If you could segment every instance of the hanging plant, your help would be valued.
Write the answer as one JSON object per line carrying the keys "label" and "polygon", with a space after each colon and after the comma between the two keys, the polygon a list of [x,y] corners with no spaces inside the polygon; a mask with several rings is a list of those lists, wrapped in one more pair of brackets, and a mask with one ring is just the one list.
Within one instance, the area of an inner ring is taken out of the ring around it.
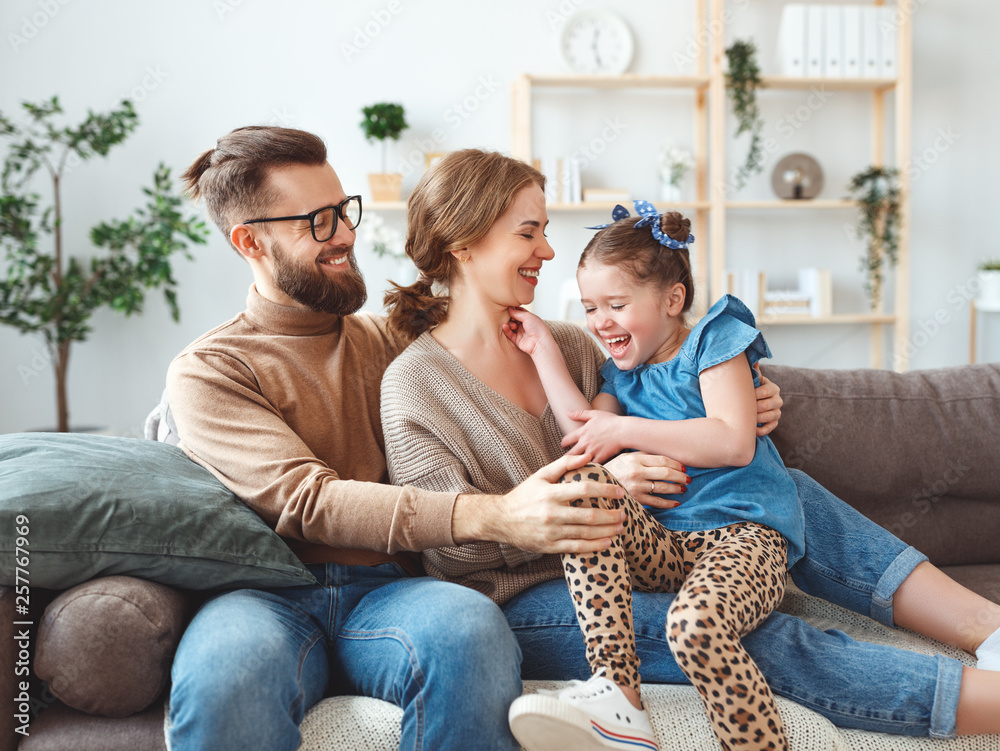
{"label": "hanging plant", "polygon": [[899,235],[901,222],[900,215],[900,192],[897,181],[898,169],[872,166],[853,177],[848,187],[852,198],[857,201],[860,209],[856,231],[858,237],[866,241],[866,252],[861,259],[861,268],[866,278],[865,288],[872,309],[877,308],[882,296],[885,263],[895,267],[898,259]]}
{"label": "hanging plant", "polygon": [[750,41],[735,41],[726,51],[729,71],[727,75],[727,89],[738,125],[735,135],[739,136],[744,133],[750,133],[750,145],[745,161],[736,174],[736,190],[743,188],[749,178],[763,170],[762,119],[757,101],[757,90],[762,87],[760,70],[757,60],[757,52],[755,44]]}

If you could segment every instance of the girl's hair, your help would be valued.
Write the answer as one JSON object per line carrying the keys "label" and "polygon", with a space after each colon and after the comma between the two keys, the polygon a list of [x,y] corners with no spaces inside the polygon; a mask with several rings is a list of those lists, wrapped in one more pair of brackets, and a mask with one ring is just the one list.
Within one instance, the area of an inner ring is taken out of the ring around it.
{"label": "girl's hair", "polygon": [[453,252],[481,240],[501,215],[508,209],[518,191],[533,184],[544,190],[545,179],[538,170],[525,163],[498,153],[472,149],[465,149],[447,154],[425,173],[408,200],[405,251],[420,272],[417,282],[405,287],[392,282],[384,298],[390,329],[400,335],[413,339],[444,320],[447,316],[448,296],[435,294],[433,284],[447,288],[456,262]]}
{"label": "girl's hair", "polygon": [[[660,244],[648,226],[638,227],[633,226],[643,217],[628,217],[617,221],[595,234],[585,248],[578,264],[578,270],[592,264],[600,264],[618,268],[627,274],[639,285],[647,285],[665,289],[677,283],[683,284],[685,289],[685,300],[681,316],[690,309],[694,300],[694,283],[688,249],[672,249]],[[686,241],[690,233],[691,221],[676,212],[668,212],[659,217],[661,231],[671,238],[682,242]]]}
{"label": "girl's hair", "polygon": [[[326,146],[318,136],[304,131],[270,126],[248,126],[234,130],[219,139],[215,147],[202,153],[182,176],[189,196],[196,201],[204,197],[208,215],[228,239],[232,227],[243,221],[263,217],[278,198],[268,181],[270,170],[291,165],[323,165],[327,159]],[[269,225],[264,223],[262,227],[266,233]]]}

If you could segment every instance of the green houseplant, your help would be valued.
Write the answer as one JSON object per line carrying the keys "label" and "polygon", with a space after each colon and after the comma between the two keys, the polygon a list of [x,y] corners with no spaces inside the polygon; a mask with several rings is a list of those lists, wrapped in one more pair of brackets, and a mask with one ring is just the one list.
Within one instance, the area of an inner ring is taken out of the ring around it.
{"label": "green houseplant", "polygon": [[[0,135],[8,140],[0,182],[0,239],[4,260],[0,270],[0,323],[44,337],[55,376],[58,431],[68,431],[67,376],[72,343],[85,341],[91,332],[90,317],[105,305],[127,315],[142,311],[146,289],[162,288],[174,321],[179,318],[171,260],[179,252],[191,259],[186,244],[206,242],[207,229],[202,222],[182,216],[182,199],[172,191],[169,169],[162,164],[155,170],[152,187],[144,188],[145,205],[127,219],[96,223],[90,230],[89,244],[106,252],[86,258],[69,255],[66,244],[77,240],[64,237],[62,182],[79,164],[97,156],[105,156],[112,147],[123,142],[138,125],[138,118],[129,100],[105,114],[89,113],[82,123],[71,127],[56,122],[63,111],[57,96],[40,104],[22,103],[27,122],[18,124],[0,112]],[[34,178],[40,174],[50,178],[51,204],[34,191]]]}
{"label": "green houseplant", "polygon": [[738,125],[735,135],[750,133],[750,144],[746,158],[736,175],[736,190],[742,189],[750,177],[763,171],[763,143],[761,134],[763,127],[763,121],[757,101],[757,90],[762,87],[761,73],[757,59],[756,45],[750,41],[736,41],[725,50],[728,62],[727,89]]}
{"label": "green houseplant", "polygon": [[898,259],[899,233],[901,224],[900,209],[900,190],[898,184],[898,169],[881,166],[872,166],[854,175],[848,186],[852,198],[858,202],[859,211],[856,233],[866,244],[866,252],[861,258],[861,267],[866,279],[865,288],[872,309],[877,308],[881,300],[885,265],[894,266]]}
{"label": "green houseplant", "polygon": [[366,139],[371,142],[378,141],[381,145],[381,173],[369,173],[369,180],[373,201],[399,201],[401,194],[402,173],[387,173],[387,140],[398,141],[401,134],[408,126],[405,120],[405,111],[401,104],[390,103],[376,103],[362,109],[363,118],[360,124]]}

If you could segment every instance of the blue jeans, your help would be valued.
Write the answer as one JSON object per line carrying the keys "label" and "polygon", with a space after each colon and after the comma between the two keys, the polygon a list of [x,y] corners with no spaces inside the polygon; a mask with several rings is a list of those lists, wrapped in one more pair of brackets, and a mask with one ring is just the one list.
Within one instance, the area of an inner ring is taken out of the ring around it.
{"label": "blue jeans", "polygon": [[234,590],[211,599],[198,612],[182,637],[173,665],[173,682],[170,699],[171,749],[182,750],[242,751],[249,748],[293,751],[300,745],[299,725],[308,709],[328,694],[359,694],[383,699],[403,707],[401,749],[518,749],[507,723],[508,706],[522,691],[519,648],[499,608],[491,600],[465,587],[425,577],[407,577],[395,563],[372,567],[328,565],[310,566],[320,585],[270,590]]}
{"label": "blue jeans", "polygon": [[[764,674],[773,692],[818,712],[838,726],[905,735],[953,738],[962,667],[957,660],[856,641],[838,630],[821,631],[799,618],[776,612],[741,641]],[[805,511],[806,555],[790,571],[800,589],[892,626],[892,594],[925,557],[850,507],[800,471],[791,470]],[[502,607],[522,649],[523,659],[522,676],[526,679],[589,679],[590,670],[575,613],[565,582],[558,580],[535,586]],[[649,683],[687,683],[666,642],[665,615],[674,595],[633,592],[633,617],[642,680]]]}

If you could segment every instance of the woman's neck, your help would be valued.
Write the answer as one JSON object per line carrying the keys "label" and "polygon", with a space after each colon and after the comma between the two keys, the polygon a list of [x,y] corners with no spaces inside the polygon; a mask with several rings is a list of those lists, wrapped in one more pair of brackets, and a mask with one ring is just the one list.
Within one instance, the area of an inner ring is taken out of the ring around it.
{"label": "woman's neck", "polygon": [[510,318],[507,308],[488,301],[484,296],[466,294],[453,288],[446,320],[430,332],[431,336],[454,357],[470,373],[488,388],[537,418],[543,414],[547,401],[541,382],[531,358],[519,350],[503,333],[503,326]]}
{"label": "woman's neck", "polygon": [[453,289],[449,301],[447,319],[431,331],[431,335],[443,346],[458,357],[458,353],[469,348],[480,349],[484,347],[501,346],[505,352],[509,349],[518,351],[504,336],[502,326],[511,318],[507,309],[479,297],[465,293],[460,289]]}

